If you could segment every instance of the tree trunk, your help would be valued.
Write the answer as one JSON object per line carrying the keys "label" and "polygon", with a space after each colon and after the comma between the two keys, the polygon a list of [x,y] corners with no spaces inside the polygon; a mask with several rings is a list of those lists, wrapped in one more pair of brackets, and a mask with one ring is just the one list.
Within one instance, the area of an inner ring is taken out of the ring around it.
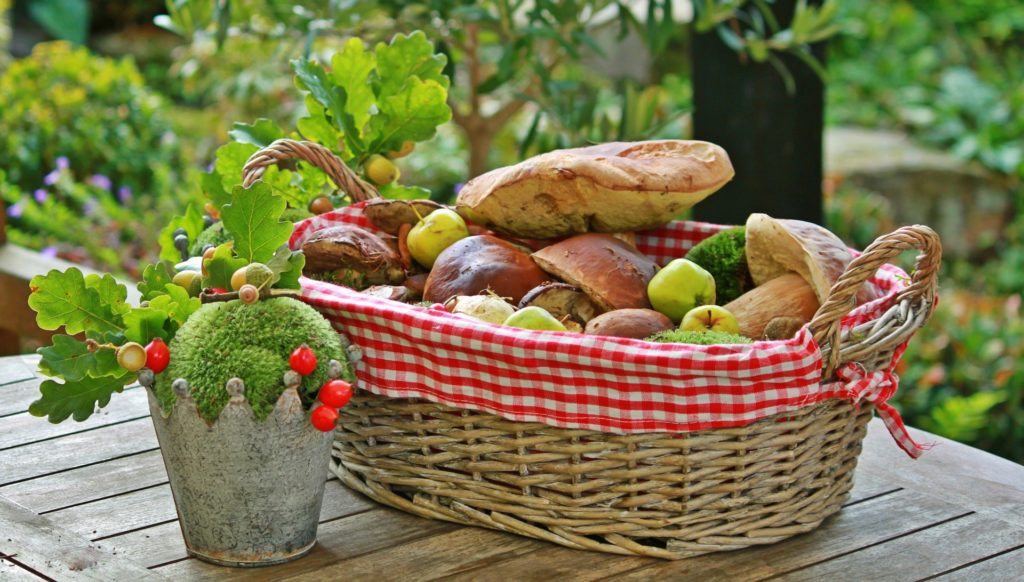
{"label": "tree trunk", "polygon": [[[824,108],[824,84],[811,68],[797,58],[789,55],[779,55],[792,74],[795,82],[795,93],[788,92],[781,74],[769,63],[742,62],[739,54],[724,44],[716,31],[694,35],[692,56],[694,97],[694,137],[721,145],[729,154],[737,174],[732,182],[694,208],[694,218],[708,222],[742,224],[750,213],[761,212],[780,218],[793,218],[819,223],[823,220],[822,187],[822,151]],[[778,0],[772,7],[782,27],[789,25],[797,0]],[[826,46],[822,43],[812,48],[815,57],[824,64]]]}
{"label": "tree trunk", "polygon": [[488,157],[493,143],[494,135],[485,131],[479,131],[475,132],[467,130],[467,139],[469,150],[469,159],[467,180],[471,179],[484,173],[488,170]]}

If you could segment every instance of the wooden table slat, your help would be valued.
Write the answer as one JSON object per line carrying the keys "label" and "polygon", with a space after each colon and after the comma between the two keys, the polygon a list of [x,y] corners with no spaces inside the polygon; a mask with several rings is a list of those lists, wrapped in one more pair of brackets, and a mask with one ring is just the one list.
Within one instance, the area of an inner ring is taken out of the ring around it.
{"label": "wooden table slat", "polygon": [[[175,563],[154,570],[173,580],[232,582],[236,581],[259,582],[282,579],[288,576],[309,573],[319,574],[322,570],[348,558],[352,558],[377,550],[392,551],[414,540],[455,530],[458,526],[444,522],[419,518],[391,509],[381,508],[322,524],[318,531],[318,545],[304,558],[275,567],[254,569],[235,569],[212,565],[193,559]],[[416,581],[417,564],[406,564],[400,572],[391,572],[387,579],[403,578]],[[320,580],[358,580],[342,572],[341,578],[321,577]]]}
{"label": "wooden table slat", "polygon": [[[847,507],[816,530],[773,545],[671,561],[579,551],[499,532],[422,519],[382,507],[332,481],[328,482],[317,545],[308,557],[283,565],[252,570],[217,567],[186,557],[166,476],[141,388],[118,395],[108,411],[83,424],[52,425],[22,413],[37,396],[40,377],[29,381],[13,379],[36,366],[37,356],[13,358],[23,366],[0,367],[0,503],[0,535],[0,557],[0,579],[39,579],[1,554],[9,551],[27,559],[26,565],[58,579],[139,579],[160,574],[176,580],[380,579],[531,580],[648,580],[652,579],[757,580],[772,577],[787,579],[876,579],[915,580],[932,575],[944,580],[1010,580],[1024,572],[1024,467],[948,440],[911,430],[917,439],[940,444],[920,460],[911,461],[894,445],[879,420],[871,422]],[[68,564],[87,566],[80,572],[68,570]],[[1,371],[10,368],[15,374],[4,378]]]}
{"label": "wooden table slat", "polygon": [[72,469],[129,455],[157,449],[156,436],[149,417],[114,425],[98,430],[77,433],[0,452],[0,486],[57,472]]}
{"label": "wooden table slat", "polygon": [[32,573],[11,561],[0,558],[0,580],[15,582],[38,582],[44,579]]}
{"label": "wooden table slat", "polygon": [[149,419],[148,402],[146,392],[137,386],[120,394],[114,394],[108,406],[96,412],[85,421],[77,422],[70,420],[57,424],[51,423],[42,418],[33,416],[26,412],[0,418],[0,451],[62,436],[94,429],[109,425],[142,418]]}
{"label": "wooden table slat", "polygon": [[0,418],[27,411],[30,404],[40,397],[39,383],[38,379],[31,379],[0,386]]}
{"label": "wooden table slat", "polygon": [[1005,582],[1012,575],[1016,575],[1019,579],[1024,577],[1024,546],[977,562],[934,578],[934,582]]}
{"label": "wooden table slat", "polygon": [[[35,377],[35,365],[32,361],[17,357],[0,358],[0,387],[17,382],[31,379]],[[1,395],[4,390],[0,390]]]}
{"label": "wooden table slat", "polygon": [[[891,578],[894,573],[909,572],[920,578],[936,575],[975,561],[993,553],[1024,545],[1024,530],[989,517],[973,514],[925,529],[910,536],[902,537],[800,570],[786,574],[782,580],[816,582],[821,580],[840,579],[845,576],[865,580],[879,580]],[[1019,574],[1024,577],[1024,569]]]}
{"label": "wooden table slat", "polygon": [[167,478],[162,456],[159,449],[141,453],[17,483],[0,487],[0,494],[38,513],[44,513],[166,483]]}
{"label": "wooden table slat", "polygon": [[700,573],[701,582],[744,580],[760,580],[821,562],[837,556],[933,525],[966,514],[962,508],[944,501],[904,490],[850,506],[829,519],[819,528],[809,533],[772,545],[753,547],[742,551],[710,554],[673,562],[659,562],[651,566],[617,575],[616,580],[636,580],[669,579]]}
{"label": "wooden table slat", "polygon": [[[112,548],[121,555],[130,556],[141,564],[151,567],[186,558],[187,555],[177,520],[175,521],[112,536],[103,540],[104,546]],[[334,520],[350,515],[376,508],[376,504],[364,497],[344,487],[336,480],[329,480],[326,485],[323,505],[320,518],[321,522]]]}
{"label": "wooden table slat", "polygon": [[142,566],[114,555],[59,527],[53,520],[38,515],[8,500],[0,498],[0,523],[4,524],[0,540],[0,553],[8,556],[41,574],[60,581],[94,580],[145,580],[162,578]]}

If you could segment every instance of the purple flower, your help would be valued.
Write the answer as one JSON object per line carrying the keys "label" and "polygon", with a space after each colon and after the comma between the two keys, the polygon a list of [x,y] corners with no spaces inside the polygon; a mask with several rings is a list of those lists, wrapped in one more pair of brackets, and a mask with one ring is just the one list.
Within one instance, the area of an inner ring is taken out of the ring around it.
{"label": "purple flower", "polygon": [[101,174],[96,174],[91,176],[89,180],[90,184],[96,186],[105,190],[110,191],[112,187],[112,183],[109,177]]}
{"label": "purple flower", "polygon": [[21,199],[18,202],[11,206],[7,208],[7,215],[13,218],[18,218],[22,216],[24,209],[24,203]]}
{"label": "purple flower", "polygon": [[466,184],[462,182],[459,182],[454,185],[453,189],[455,194],[458,194],[464,186]]}
{"label": "purple flower", "polygon": [[58,170],[67,170],[69,167],[69,162],[68,158],[64,156],[61,156],[56,159],[56,165]]}
{"label": "purple flower", "polygon": [[208,174],[209,173],[213,171],[215,166],[214,162],[210,162],[207,166],[206,170]]}
{"label": "purple flower", "polygon": [[39,188],[34,191],[33,195],[35,200],[38,204],[42,204],[46,201],[48,197],[48,193],[45,189]]}
{"label": "purple flower", "polygon": [[58,180],[60,176],[60,169],[56,169],[48,173],[44,178],[44,184],[48,186],[54,185]]}
{"label": "purple flower", "polygon": [[51,258],[55,258],[58,254],[58,250],[56,246],[51,246],[44,247],[44,248],[40,250],[40,254],[45,257]]}
{"label": "purple flower", "polygon": [[128,186],[121,186],[118,190],[117,194],[119,199],[122,204],[126,204],[132,200],[133,194],[132,189]]}
{"label": "purple flower", "polygon": [[88,216],[92,216],[96,212],[97,206],[97,201],[93,198],[89,198],[83,205],[82,213]]}

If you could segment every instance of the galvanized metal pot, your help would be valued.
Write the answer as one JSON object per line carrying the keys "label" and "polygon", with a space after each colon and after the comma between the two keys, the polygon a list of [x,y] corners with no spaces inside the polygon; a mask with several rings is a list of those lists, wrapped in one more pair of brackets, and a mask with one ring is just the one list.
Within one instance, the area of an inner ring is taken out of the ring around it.
{"label": "galvanized metal pot", "polygon": [[[187,551],[192,556],[216,564],[232,566],[265,566],[293,560],[308,553],[316,543],[316,533],[327,475],[333,433],[318,431],[311,425],[297,393],[299,378],[293,371],[284,375],[285,389],[270,416],[258,422],[245,398],[243,382],[235,377],[226,384],[231,399],[212,426],[200,416],[184,379],[175,380],[173,385],[177,398],[170,415],[165,414],[153,391],[153,373],[143,369],[139,381],[147,388],[152,418],[165,463]],[[341,370],[334,361],[331,370]]]}

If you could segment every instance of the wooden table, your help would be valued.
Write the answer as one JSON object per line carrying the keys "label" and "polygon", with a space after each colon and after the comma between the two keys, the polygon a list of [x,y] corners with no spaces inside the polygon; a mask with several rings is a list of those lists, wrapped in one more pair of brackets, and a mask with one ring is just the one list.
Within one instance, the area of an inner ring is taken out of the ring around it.
{"label": "wooden table", "polygon": [[418,518],[378,505],[332,481],[328,483],[317,546],[311,554],[290,564],[253,570],[218,567],[187,557],[178,527],[172,498],[142,389],[133,387],[112,399],[111,405],[85,422],[54,425],[26,413],[41,380],[34,375],[36,356],[0,357],[0,580],[146,580],[264,580],[290,578],[317,580],[549,580],[755,580],[773,578],[792,580],[1024,580],[1024,467],[951,441],[913,430],[918,439],[941,443],[921,459],[913,462],[898,449],[877,420],[872,422],[857,472],[854,490],[845,508],[816,531],[773,545],[673,562],[578,551],[502,533]]}

